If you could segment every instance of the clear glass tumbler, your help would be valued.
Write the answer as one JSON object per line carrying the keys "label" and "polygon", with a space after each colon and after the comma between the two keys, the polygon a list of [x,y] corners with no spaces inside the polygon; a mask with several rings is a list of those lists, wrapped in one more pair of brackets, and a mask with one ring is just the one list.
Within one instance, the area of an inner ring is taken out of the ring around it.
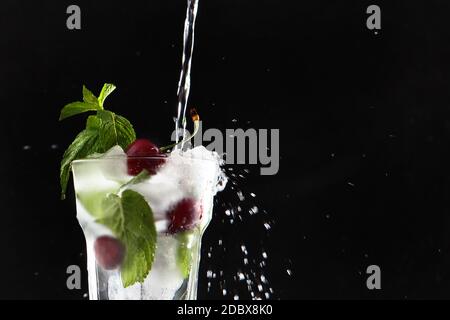
{"label": "clear glass tumbler", "polygon": [[[103,198],[109,194],[118,192],[131,181],[126,170],[126,158],[108,158],[77,160],[72,163],[72,168],[76,197],[77,218],[83,230],[86,239],[89,294],[90,300],[193,300],[197,298],[198,275],[202,235],[212,217],[213,200],[217,187],[220,168],[215,161],[180,157],[174,169],[168,169],[160,175],[151,176],[147,181],[136,184],[129,188],[141,193],[154,212],[154,221],[157,233],[156,250],[152,267],[145,280],[124,288],[121,278],[121,267],[111,270],[106,270],[98,263],[94,249],[95,240],[102,236],[111,236],[111,230],[98,222],[92,212],[98,209]],[[193,226],[187,230],[177,233],[167,231],[168,221],[161,208],[167,207],[174,194],[180,196],[180,192],[184,195],[189,194],[201,208],[201,219]],[[162,159],[146,157],[140,160],[148,162],[158,162]]]}

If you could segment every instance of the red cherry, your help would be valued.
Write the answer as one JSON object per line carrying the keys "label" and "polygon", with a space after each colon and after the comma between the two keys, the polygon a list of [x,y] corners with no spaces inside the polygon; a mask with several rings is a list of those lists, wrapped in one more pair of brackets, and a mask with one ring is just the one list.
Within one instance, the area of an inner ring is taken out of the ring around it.
{"label": "red cherry", "polygon": [[112,237],[108,236],[101,236],[95,240],[94,247],[95,254],[97,262],[100,266],[106,270],[111,270],[115,269],[120,266],[123,261],[125,254],[125,248],[122,243],[118,240]]}
{"label": "red cherry", "polygon": [[[126,153],[128,157],[128,174],[133,175],[138,175],[141,171],[145,169],[151,174],[155,174],[157,170],[165,161],[165,155],[161,153],[159,149],[155,144],[150,141],[146,139],[138,139],[128,146]],[[152,157],[152,159],[145,159],[141,157]]]}
{"label": "red cherry", "polygon": [[170,222],[168,228],[169,233],[173,234],[179,232],[192,229],[198,222],[201,218],[202,214],[202,209],[200,204],[191,198],[187,198],[182,200],[175,205],[167,214],[167,216]]}

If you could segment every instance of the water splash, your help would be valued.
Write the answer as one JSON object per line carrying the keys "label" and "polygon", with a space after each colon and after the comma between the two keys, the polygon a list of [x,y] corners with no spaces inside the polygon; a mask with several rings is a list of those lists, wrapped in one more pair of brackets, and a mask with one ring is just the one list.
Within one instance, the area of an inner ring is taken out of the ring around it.
{"label": "water splash", "polygon": [[[218,227],[231,228],[232,232],[238,235],[247,227],[255,228],[255,240],[248,241],[238,237],[222,238],[217,240],[205,250],[208,269],[206,275],[208,282],[206,289],[208,293],[214,293],[229,299],[237,300],[246,299],[261,300],[278,298],[271,284],[268,267],[273,267],[270,252],[265,248],[266,240],[271,232],[275,222],[267,211],[257,204],[256,194],[239,188],[246,185],[245,181],[250,171],[246,169],[229,168],[225,168],[228,179],[228,195],[232,197],[223,202],[220,195],[215,201],[215,215],[213,222],[218,223]],[[228,264],[226,273],[221,269],[221,264],[216,262],[231,258],[235,259]],[[289,267],[280,267],[280,274],[287,272],[290,277],[292,273]]]}

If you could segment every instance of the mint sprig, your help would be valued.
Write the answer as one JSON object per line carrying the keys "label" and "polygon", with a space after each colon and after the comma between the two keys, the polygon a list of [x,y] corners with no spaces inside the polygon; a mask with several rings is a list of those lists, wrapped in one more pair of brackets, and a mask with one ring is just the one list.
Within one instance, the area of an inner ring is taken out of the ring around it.
{"label": "mint sprig", "polygon": [[136,135],[132,125],[127,119],[103,108],[105,100],[116,88],[113,84],[104,84],[98,98],[88,89],[84,85],[82,91],[84,100],[70,103],[63,107],[60,114],[60,120],[76,115],[87,112],[96,112],[96,114],[88,117],[86,127],[75,139],[65,152],[62,159],[60,171],[61,198],[64,199],[70,175],[70,168],[72,161],[84,158],[95,153],[104,153],[115,145],[119,145],[124,149],[136,139]]}
{"label": "mint sprig", "polygon": [[143,282],[151,269],[154,259],[156,248],[157,235],[152,211],[142,195],[132,190],[125,190],[121,196],[114,194],[108,194],[102,203],[102,209],[96,221],[106,226],[122,241],[126,248],[126,254],[121,269],[122,282],[124,287],[130,286],[137,282]]}

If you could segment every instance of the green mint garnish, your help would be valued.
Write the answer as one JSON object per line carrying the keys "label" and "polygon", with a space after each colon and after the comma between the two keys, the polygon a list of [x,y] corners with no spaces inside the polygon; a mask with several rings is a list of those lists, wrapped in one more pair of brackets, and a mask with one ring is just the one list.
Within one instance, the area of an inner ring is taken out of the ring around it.
{"label": "green mint garnish", "polygon": [[116,88],[116,86],[112,84],[104,84],[104,85],[99,95],[98,100],[99,105],[103,108],[103,105],[105,100]]}
{"label": "green mint garnish", "polygon": [[96,116],[99,120],[100,125],[99,130],[99,141],[98,152],[105,152],[109,150],[112,146],[118,145],[125,149],[128,145],[132,143],[136,138],[136,136],[133,127],[129,121],[125,118],[114,113],[110,111],[103,110],[99,110]]}
{"label": "green mint garnish", "polygon": [[187,231],[179,233],[176,237],[178,242],[177,255],[177,264],[184,278],[188,278],[191,270],[192,262],[192,252],[193,248],[191,248],[193,235],[192,231]]}
{"label": "green mint garnish", "polygon": [[127,119],[110,111],[104,110],[104,103],[106,98],[117,88],[111,84],[105,84],[102,89],[98,98],[89,90],[83,85],[83,101],[74,102],[67,105],[62,109],[60,116],[60,120],[79,114],[87,112],[96,112],[96,115],[92,115],[87,118],[86,129],[79,134],[65,152],[61,163],[60,176],[60,181],[62,193],[61,196],[64,200],[70,173],[70,164],[75,160],[85,158],[95,153],[104,153],[115,145],[119,145],[124,149],[136,139],[136,136],[132,125]]}
{"label": "green mint garnish", "polygon": [[126,248],[126,252],[125,259],[121,268],[121,275],[123,286],[127,287],[139,282],[143,282],[151,269],[154,259],[156,248],[157,235],[152,211],[142,195],[132,190],[125,190],[121,196],[114,194],[109,194],[103,199],[101,214],[96,221],[110,228],[114,235],[122,241]]}
{"label": "green mint garnish", "polygon": [[88,89],[83,85],[83,92],[82,90],[83,97],[83,101],[87,103],[91,103],[94,104],[99,105],[99,103],[97,97]]}

